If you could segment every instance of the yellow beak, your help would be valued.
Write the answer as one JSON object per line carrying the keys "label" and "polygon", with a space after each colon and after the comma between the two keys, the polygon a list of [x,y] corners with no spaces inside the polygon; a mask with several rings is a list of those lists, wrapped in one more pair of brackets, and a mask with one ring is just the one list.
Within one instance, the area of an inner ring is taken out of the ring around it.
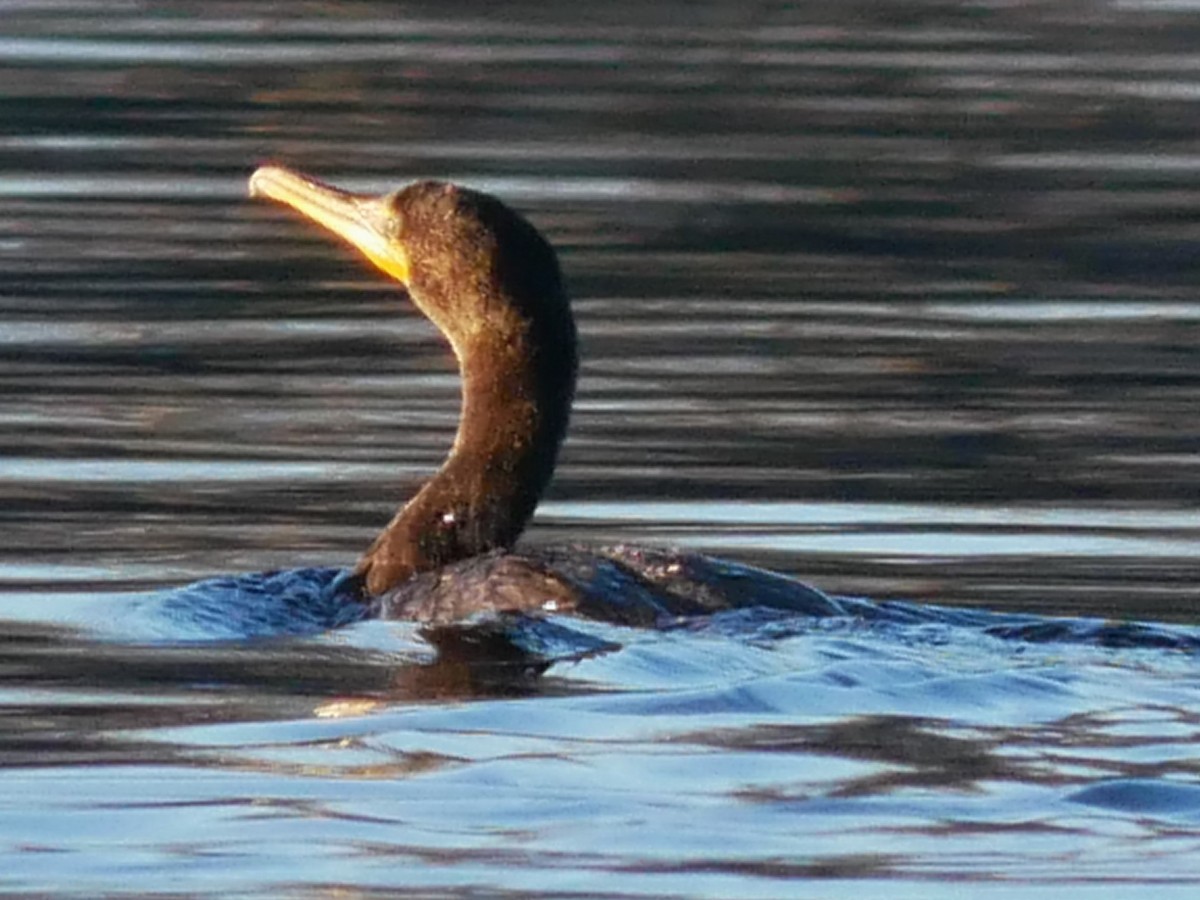
{"label": "yellow beak", "polygon": [[349,193],[283,167],[265,166],[254,171],[249,181],[250,197],[263,196],[290,206],[359,249],[371,262],[404,285],[408,285],[410,272],[408,256],[404,247],[389,235],[388,223],[392,215],[387,199]]}

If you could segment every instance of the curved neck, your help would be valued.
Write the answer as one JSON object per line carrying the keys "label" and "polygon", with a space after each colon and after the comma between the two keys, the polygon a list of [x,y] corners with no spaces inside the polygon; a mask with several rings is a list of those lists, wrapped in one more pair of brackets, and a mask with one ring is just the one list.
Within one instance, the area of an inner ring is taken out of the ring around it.
{"label": "curved neck", "polygon": [[575,382],[576,358],[574,325],[564,298],[563,302],[543,305],[536,314],[510,306],[500,325],[468,335],[449,334],[463,377],[463,397],[460,423],[452,450],[437,474],[404,506],[358,562],[356,569],[370,595],[381,595],[418,572],[438,568],[487,551],[511,546],[523,531],[552,476],[558,450],[566,431]]}

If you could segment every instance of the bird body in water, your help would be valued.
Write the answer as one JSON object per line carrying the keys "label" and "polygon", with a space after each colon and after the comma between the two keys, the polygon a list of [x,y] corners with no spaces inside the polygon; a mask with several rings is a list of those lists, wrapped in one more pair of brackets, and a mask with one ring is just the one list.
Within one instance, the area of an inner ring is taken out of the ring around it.
{"label": "bird body in water", "polygon": [[482,611],[560,611],[623,624],[652,625],[666,618],[760,605],[818,614],[839,612],[837,601],[785,576],[696,555],[621,547],[590,551],[567,549],[512,550],[549,482],[568,423],[577,373],[576,330],[554,250],[534,226],[494,197],[447,183],[423,181],[380,197],[348,193],[283,167],[265,166],[251,175],[249,192],[286,204],[350,243],[405,288],[413,303],[446,337],[457,359],[463,380],[462,412],[452,449],[438,472],[403,506],[340,585],[388,617],[433,622],[454,621]]}

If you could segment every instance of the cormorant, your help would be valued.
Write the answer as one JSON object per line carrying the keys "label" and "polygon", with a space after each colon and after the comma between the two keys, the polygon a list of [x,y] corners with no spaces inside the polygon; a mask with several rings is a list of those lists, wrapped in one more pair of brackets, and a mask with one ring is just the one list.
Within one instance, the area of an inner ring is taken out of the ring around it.
{"label": "cormorant", "polygon": [[387,617],[432,622],[452,622],[480,611],[560,611],[623,624],[654,625],[667,618],[749,606],[767,606],[814,614],[838,613],[840,604],[814,589],[781,575],[697,555],[633,548],[511,550],[550,481],[569,417],[577,373],[576,330],[554,250],[534,226],[495,197],[448,183],[422,180],[380,197],[348,193],[286,168],[266,165],[252,174],[249,193],[286,204],[350,243],[406,290],[413,303],[446,337],[458,361],[463,381],[462,415],[452,449],[440,469],[403,507],[369,547],[339,589],[352,591]]}

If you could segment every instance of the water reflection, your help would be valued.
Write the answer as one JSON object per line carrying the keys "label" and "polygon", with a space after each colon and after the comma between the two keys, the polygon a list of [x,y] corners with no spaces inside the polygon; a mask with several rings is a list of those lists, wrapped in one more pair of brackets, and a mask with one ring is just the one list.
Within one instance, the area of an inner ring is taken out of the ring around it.
{"label": "water reflection", "polygon": [[[310,717],[335,718],[360,716],[378,708],[399,704],[475,700],[483,698],[563,694],[562,685],[540,678],[553,657],[522,652],[498,631],[449,627],[418,632],[414,626],[394,625],[372,640],[368,633],[355,638],[358,647],[337,635],[317,642],[286,639],[195,643],[161,642],[137,645],[100,641],[69,627],[9,622],[0,643],[0,700],[4,725],[0,738],[0,767],[156,764],[188,764],[197,759],[186,744],[173,743],[164,729],[242,722],[271,722]],[[607,650],[603,641],[559,656],[565,661]]]}

